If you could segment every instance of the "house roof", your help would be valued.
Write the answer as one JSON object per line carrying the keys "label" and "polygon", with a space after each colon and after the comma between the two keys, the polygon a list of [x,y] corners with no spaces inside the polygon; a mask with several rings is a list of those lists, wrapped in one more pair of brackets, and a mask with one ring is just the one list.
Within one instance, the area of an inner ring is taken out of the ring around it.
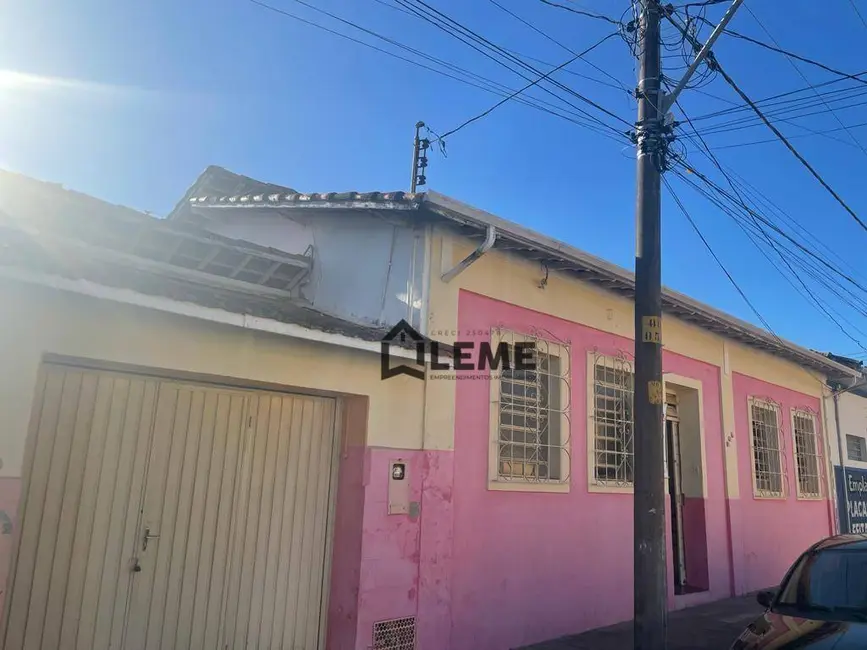
{"label": "house roof", "polygon": [[[433,191],[415,194],[400,192],[352,192],[304,194],[287,187],[256,183],[245,177],[236,184],[244,189],[239,193],[223,191],[234,186],[231,172],[221,169],[222,186],[200,179],[187,192],[184,203],[179,204],[169,217],[173,221],[199,223],[215,211],[228,209],[258,211],[274,210],[285,211],[322,209],[357,211],[413,211],[421,218],[435,219],[448,224],[469,238],[481,239],[492,226],[496,231],[495,248],[542,264],[628,298],[634,297],[634,275],[630,271],[580,250],[570,245],[473,207]],[[855,377],[857,371],[824,355],[786,341],[769,332],[670,289],[663,288],[663,312],[728,338],[782,357],[808,368],[833,376]]]}
{"label": "house roof", "polygon": [[292,291],[310,268],[309,256],[294,255],[242,240],[223,237],[185,223],[171,222],[25,176],[0,170],[0,268],[14,268],[73,279],[83,279],[110,286],[279,321],[370,341],[380,341],[388,329],[353,323],[310,307]]}

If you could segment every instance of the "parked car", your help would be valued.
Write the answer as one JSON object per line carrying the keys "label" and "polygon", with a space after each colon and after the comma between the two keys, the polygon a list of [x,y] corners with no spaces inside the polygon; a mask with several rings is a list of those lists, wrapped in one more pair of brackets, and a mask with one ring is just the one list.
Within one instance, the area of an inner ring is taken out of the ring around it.
{"label": "parked car", "polygon": [[832,536],[813,545],[794,562],[777,589],[759,592],[756,599],[766,610],[763,615],[751,623],[733,644],[730,650],[763,650],[822,649],[846,650],[867,648],[867,535],[849,535]]}

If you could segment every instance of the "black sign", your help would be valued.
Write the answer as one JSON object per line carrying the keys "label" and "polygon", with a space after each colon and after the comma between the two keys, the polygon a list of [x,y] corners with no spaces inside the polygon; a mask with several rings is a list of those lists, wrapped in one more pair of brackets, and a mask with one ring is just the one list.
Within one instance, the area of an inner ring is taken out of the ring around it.
{"label": "black sign", "polygon": [[[516,342],[512,347],[501,341],[494,349],[490,342],[456,341],[450,346],[426,338],[405,321],[402,320],[383,337],[381,344],[381,376],[383,380],[400,375],[406,375],[419,379],[424,379],[424,366],[427,357],[431,370],[504,370],[531,371],[536,369],[535,342]],[[400,364],[392,367],[391,346],[415,350],[415,365]],[[478,355],[474,354],[478,348]]]}
{"label": "black sign", "polygon": [[846,533],[867,533],[867,470],[851,468],[842,468],[835,465],[835,477],[837,493],[838,512],[841,532]]}

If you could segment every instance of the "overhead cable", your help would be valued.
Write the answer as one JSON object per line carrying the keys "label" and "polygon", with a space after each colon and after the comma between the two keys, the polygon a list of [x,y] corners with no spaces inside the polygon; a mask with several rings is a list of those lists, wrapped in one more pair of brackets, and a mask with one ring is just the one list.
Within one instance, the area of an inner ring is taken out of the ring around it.
{"label": "overhead cable", "polygon": [[443,142],[446,137],[454,134],[470,124],[486,116],[505,103],[547,78],[554,73],[570,64],[579,58],[587,54],[611,38],[617,36],[617,33],[613,33],[604,37],[582,52],[574,56],[560,65],[508,96],[504,98],[483,112],[467,120],[455,128],[445,133],[436,139]]}
{"label": "overhead cable", "polygon": [[[249,0],[251,3],[278,14],[323,31],[353,43],[471,87],[502,97],[514,92],[514,89],[444,60],[432,56],[348,21],[344,22],[398,47],[452,71],[456,74],[444,71],[361,40],[287,11],[273,6],[259,0]],[[603,136],[622,143],[623,134],[615,130],[615,135],[609,130],[603,130],[596,124],[586,120],[587,118],[539,98],[516,97],[514,101],[595,132]]]}

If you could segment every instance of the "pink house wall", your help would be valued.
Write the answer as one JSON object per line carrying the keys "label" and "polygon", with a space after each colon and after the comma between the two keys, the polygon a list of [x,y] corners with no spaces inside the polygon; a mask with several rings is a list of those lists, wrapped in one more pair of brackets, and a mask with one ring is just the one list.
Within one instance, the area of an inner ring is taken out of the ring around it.
{"label": "pink house wall", "polygon": [[[363,475],[356,489],[363,495],[358,516],[363,518],[358,580],[337,570],[341,552],[354,553],[354,548],[338,548],[342,541],[336,536],[332,590],[339,583],[344,591],[354,589],[357,596],[357,626],[352,635],[334,615],[334,606],[329,611],[329,650],[366,650],[372,646],[373,625],[377,622],[406,617],[416,617],[418,648],[449,648],[451,604],[451,577],[453,455],[452,451],[424,451],[377,448],[366,448]],[[391,460],[405,461],[411,501],[418,504],[419,514],[388,514],[388,481]],[[338,500],[338,514],[344,510]],[[334,531],[339,534],[339,522]]]}
{"label": "pink house wall", "polygon": [[[454,472],[454,529],[452,595],[452,648],[481,650],[514,647],[629,619],[632,615],[632,495],[589,493],[587,485],[587,353],[595,349],[608,355],[632,349],[631,340],[463,291],[459,300],[459,331],[462,340],[486,340],[490,329],[499,326],[518,331],[547,330],[554,338],[571,342],[572,393],[571,408],[571,491],[567,494],[488,491],[487,486],[490,393],[488,380],[459,381],[457,385]],[[703,506],[708,540],[709,592],[685,597],[670,596],[671,607],[728,596],[730,592],[721,426],[719,368],[667,352],[664,356],[664,370],[702,381],[708,492]]]}
{"label": "pink house wall", "polygon": [[[821,413],[819,399],[733,372],[733,392],[735,403],[735,422],[738,441],[738,471],[740,499],[732,503],[733,518],[738,518],[742,537],[741,553],[735,552],[735,581],[738,594],[777,585],[793,561],[812,544],[825,536],[833,533],[832,515],[827,498],[820,500],[798,500],[796,488],[794,448],[791,427],[791,410],[797,408],[810,408],[815,414]],[[786,499],[758,499],[753,496],[750,426],[748,402],[751,397],[768,398],[780,404],[788,489]],[[816,416],[816,422],[820,439],[820,449],[824,449],[821,417]],[[827,492],[827,486],[823,484],[823,492]]]}

